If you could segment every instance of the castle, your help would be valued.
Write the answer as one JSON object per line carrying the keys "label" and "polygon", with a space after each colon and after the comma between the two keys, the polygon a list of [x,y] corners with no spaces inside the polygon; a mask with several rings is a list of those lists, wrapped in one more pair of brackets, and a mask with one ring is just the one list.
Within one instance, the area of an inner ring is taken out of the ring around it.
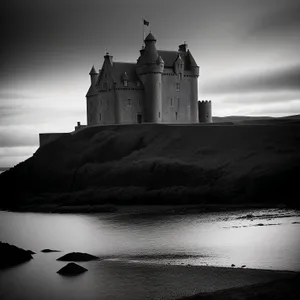
{"label": "castle", "polygon": [[[136,63],[114,62],[112,56],[106,53],[102,68],[98,74],[93,66],[90,72],[91,84],[86,96],[87,102],[87,125],[82,125],[78,121],[75,132],[87,126],[118,124],[154,123],[177,124],[212,123],[211,101],[198,101],[198,87],[199,67],[185,43],[179,46],[178,51],[156,50],[156,39],[150,32],[144,41],[145,45],[140,51],[140,56]],[[67,133],[40,133],[39,137],[41,146],[50,142]]]}
{"label": "castle", "polygon": [[145,45],[140,51],[140,56],[137,60],[137,63],[114,62],[112,56],[107,53],[104,57],[103,66],[98,74],[93,66],[90,72],[91,84],[86,96],[87,102],[87,125],[121,124],[146,123],[194,123],[203,122],[207,123],[211,122],[211,101],[206,101],[198,102],[198,87],[199,67],[188,48],[186,43],[180,45],[178,51],[156,50],[156,39],[150,32],[144,41]]}

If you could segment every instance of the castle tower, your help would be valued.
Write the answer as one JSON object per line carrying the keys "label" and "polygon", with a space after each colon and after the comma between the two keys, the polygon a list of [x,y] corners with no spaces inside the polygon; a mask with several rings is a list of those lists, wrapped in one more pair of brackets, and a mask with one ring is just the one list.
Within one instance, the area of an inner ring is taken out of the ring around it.
{"label": "castle tower", "polygon": [[145,89],[145,111],[144,120],[145,122],[160,123],[162,119],[162,75],[164,68],[164,62],[158,54],[156,47],[156,40],[152,33],[149,33],[145,40],[145,48],[140,51],[141,54],[138,60],[136,70],[139,78],[143,84]]}
{"label": "castle tower", "polygon": [[212,123],[212,108],[211,101],[207,101],[207,100],[205,101],[198,101],[198,109],[199,119],[199,123]]}
{"label": "castle tower", "polygon": [[[198,108],[198,83],[199,71],[199,67],[196,62],[191,53],[188,49],[187,51],[187,65],[189,69],[191,72],[191,123],[198,123],[199,119]],[[185,50],[187,48],[187,44],[186,46]]]}

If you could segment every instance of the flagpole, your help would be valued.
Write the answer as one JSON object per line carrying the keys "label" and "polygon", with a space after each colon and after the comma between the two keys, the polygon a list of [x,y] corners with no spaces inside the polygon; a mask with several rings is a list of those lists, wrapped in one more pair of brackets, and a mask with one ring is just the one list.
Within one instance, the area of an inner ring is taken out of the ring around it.
{"label": "flagpole", "polygon": [[141,37],[143,37],[142,42],[142,48],[144,48],[145,33],[145,32],[144,17],[143,19],[142,17],[142,30],[143,28],[142,32],[143,36]]}

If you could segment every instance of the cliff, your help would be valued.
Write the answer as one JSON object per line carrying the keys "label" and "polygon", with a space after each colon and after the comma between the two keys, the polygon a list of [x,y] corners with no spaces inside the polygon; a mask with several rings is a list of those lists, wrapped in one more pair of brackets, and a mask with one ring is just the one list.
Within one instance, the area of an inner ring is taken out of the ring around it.
{"label": "cliff", "polygon": [[300,127],[298,122],[289,124],[257,125],[163,125],[151,124],[89,127],[75,133],[65,134],[54,141],[39,148],[32,157],[0,175],[1,207],[5,209],[19,209],[23,207],[37,207],[41,205],[92,205],[108,203],[121,204],[163,204],[218,203],[234,203],[259,202],[292,204],[298,192],[300,166]]}

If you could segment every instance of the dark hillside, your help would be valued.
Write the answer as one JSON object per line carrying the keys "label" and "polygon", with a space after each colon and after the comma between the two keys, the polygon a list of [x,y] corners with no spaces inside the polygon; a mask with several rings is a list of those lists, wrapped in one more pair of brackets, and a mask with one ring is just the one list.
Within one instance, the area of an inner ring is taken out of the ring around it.
{"label": "dark hillside", "polygon": [[63,136],[57,140],[38,149],[32,157],[0,175],[0,185],[2,197],[1,206],[7,209],[19,209],[24,206],[55,205],[73,205],[113,203],[124,204],[166,203],[170,204],[187,203],[219,202],[226,203],[253,202],[292,203],[298,190],[300,167],[300,126],[287,125],[203,126],[188,126],[144,125],[133,125],[94,127],[87,128],[76,133]]}

